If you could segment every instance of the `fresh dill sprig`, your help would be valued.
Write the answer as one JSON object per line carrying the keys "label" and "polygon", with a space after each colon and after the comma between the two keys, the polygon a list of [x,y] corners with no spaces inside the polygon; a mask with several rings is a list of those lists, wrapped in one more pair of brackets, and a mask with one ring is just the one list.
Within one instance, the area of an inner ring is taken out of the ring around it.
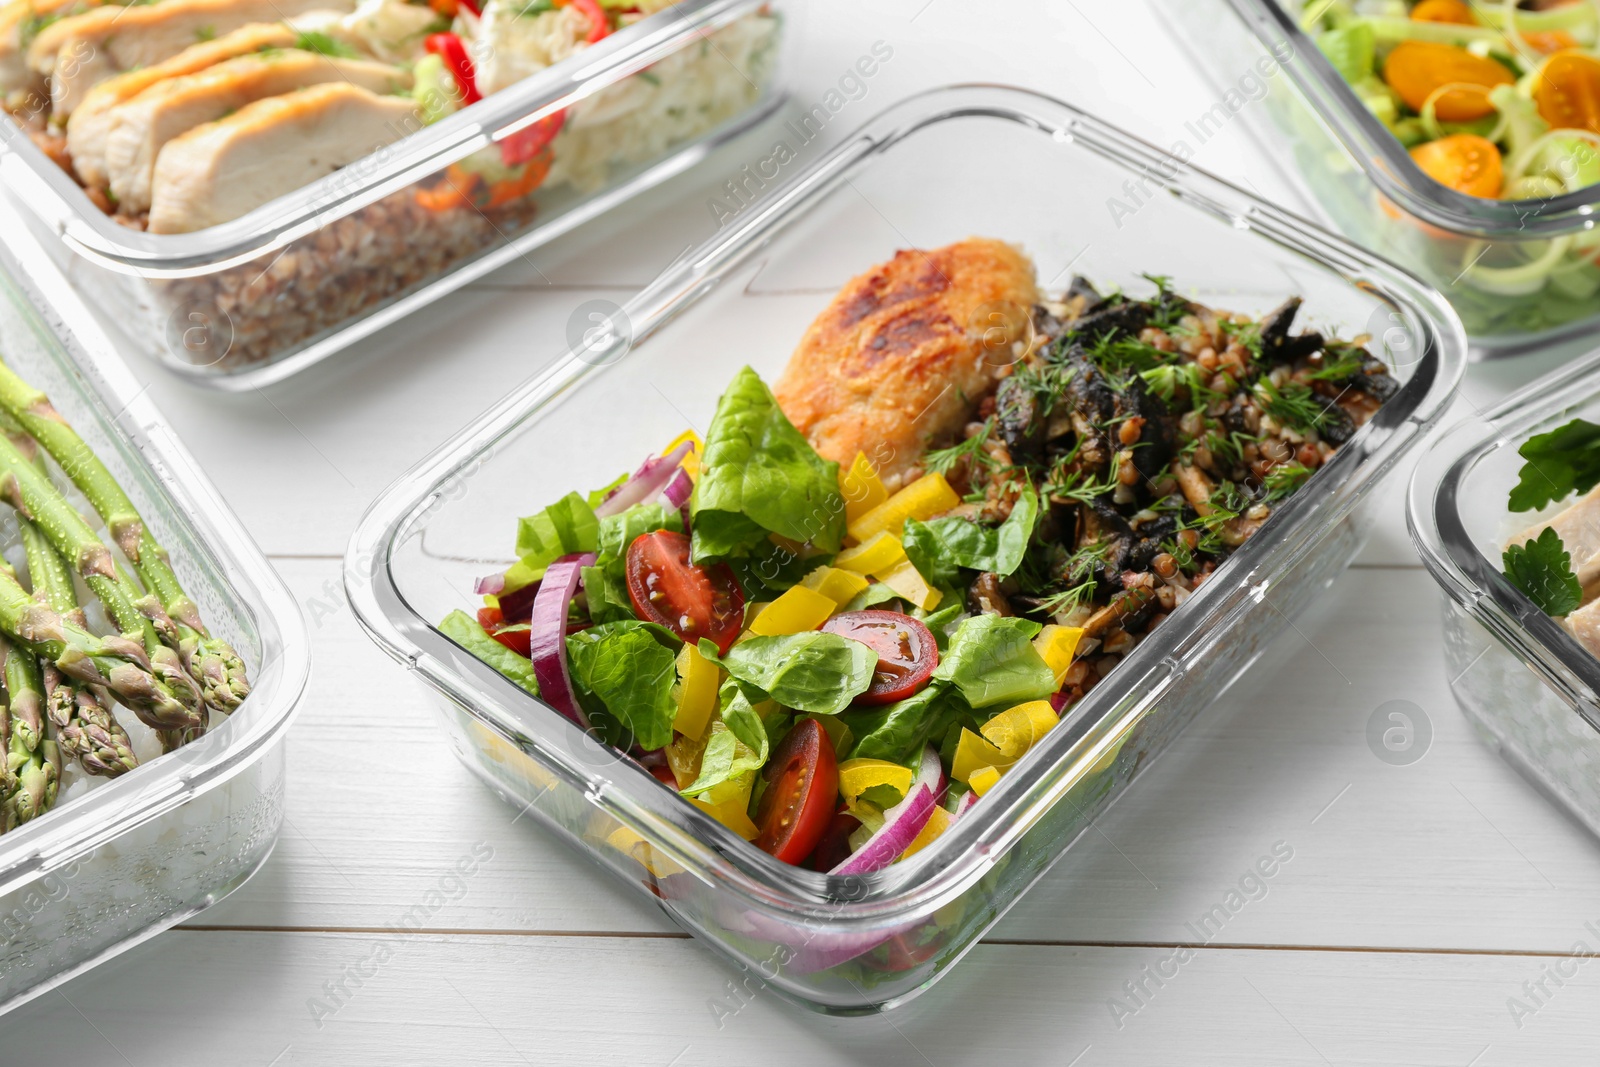
{"label": "fresh dill sprig", "polygon": [[1218,324],[1224,337],[1239,344],[1250,352],[1253,357],[1260,358],[1262,351],[1261,324],[1254,321],[1241,322],[1225,319]]}
{"label": "fresh dill sprig", "polygon": [[1274,466],[1263,479],[1263,488],[1267,501],[1273,502],[1286,498],[1298,490],[1314,473],[1311,468],[1297,462],[1290,462]]}
{"label": "fresh dill sprig", "polygon": [[993,425],[993,418],[985,421],[979,432],[950,447],[930,451],[923,457],[923,466],[927,472],[942,474],[947,473],[964,459],[991,468],[998,465],[998,461],[985,450]]}
{"label": "fresh dill sprig", "polygon": [[[1333,349],[1328,347],[1324,352],[1324,361],[1322,366],[1308,375],[1313,380],[1331,382],[1342,382],[1363,370],[1367,356],[1363,350],[1352,348]],[[1338,354],[1330,360],[1329,358],[1336,350]]]}
{"label": "fresh dill sprig", "polygon": [[1292,428],[1304,432],[1318,430],[1330,419],[1327,410],[1317,399],[1309,387],[1298,383],[1290,382],[1281,387],[1275,386],[1269,378],[1263,377],[1256,383],[1254,390],[1257,400],[1265,411]]}

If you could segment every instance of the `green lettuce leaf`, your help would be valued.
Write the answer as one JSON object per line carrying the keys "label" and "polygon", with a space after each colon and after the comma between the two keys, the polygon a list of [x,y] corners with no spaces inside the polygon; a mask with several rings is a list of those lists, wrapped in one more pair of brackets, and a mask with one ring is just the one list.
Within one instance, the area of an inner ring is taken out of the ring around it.
{"label": "green lettuce leaf", "polygon": [[852,709],[839,717],[850,729],[855,740],[847,758],[879,759],[915,768],[926,743],[941,740],[952,722],[976,720],[958,690],[940,685],[930,685],[909,697],[883,707]]}
{"label": "green lettuce leaf", "polygon": [[585,696],[598,703],[648,751],[670,744],[677,704],[672,691],[675,681],[676,638],[665,628],[635,620],[602,624],[567,636],[567,653],[572,680],[586,709],[594,706]]}
{"label": "green lettuce leaf", "polygon": [[934,519],[924,523],[911,518],[905,521],[902,540],[907,556],[927,581],[942,588],[956,588],[959,584],[959,570],[993,571],[1003,577],[1011,575],[1022,563],[1038,519],[1039,505],[1037,494],[1030,485],[1024,489],[1006,520],[996,528],[954,516]]}
{"label": "green lettuce leaf", "polygon": [[980,709],[1003,703],[1009,705],[1049,697],[1055,690],[1054,675],[1030,642],[1041,628],[1040,624],[1021,618],[985,613],[966,618],[955,632],[932,678],[956,687],[971,707]]}
{"label": "green lettuce leaf", "polygon": [[566,553],[595,551],[597,544],[599,522],[588,502],[574,491],[538,513],[519,519],[516,548],[517,554],[526,566],[543,567]]}
{"label": "green lettuce leaf", "polygon": [[838,487],[838,464],[822,460],[783,414],[765,383],[748,367],[743,368],[722,397],[706,437],[702,471],[691,499],[694,561],[745,554],[773,532],[796,542],[810,543],[825,552],[838,552],[846,529],[844,501]]}
{"label": "green lettuce leaf", "polygon": [[442,620],[439,626],[440,631],[478,658],[532,694],[537,695],[539,691],[531,660],[513,651],[494,639],[470,615],[458,610],[452,612]]}
{"label": "green lettuce leaf", "polygon": [[798,634],[750,637],[732,647],[726,656],[719,656],[715,643],[702,639],[698,647],[702,655],[723,667],[731,677],[764,694],[785,707],[814,714],[838,714],[871,685],[878,655],[866,645],[829,632],[809,631]]}

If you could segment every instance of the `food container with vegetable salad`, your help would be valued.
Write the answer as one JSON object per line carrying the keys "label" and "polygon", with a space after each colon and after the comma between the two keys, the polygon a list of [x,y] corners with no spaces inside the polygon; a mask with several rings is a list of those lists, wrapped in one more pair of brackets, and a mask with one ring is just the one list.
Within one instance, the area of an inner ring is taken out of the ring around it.
{"label": "food container with vegetable salad", "polygon": [[[1347,562],[1363,540],[1363,498],[1439,413],[1464,363],[1464,337],[1441,297],[1380,261],[1063,103],[1017,89],[960,86],[918,96],[883,114],[661,277],[570,356],[483,415],[374,503],[349,546],[345,586],[364,627],[433,690],[458,755],[498,791],[786,996],[829,1013],[865,1011],[907,1000],[956,960]],[[1131,217],[1102,210],[1133,181],[1152,193]]]}
{"label": "food container with vegetable salad", "polygon": [[1600,480],[1600,351],[1538,380],[1499,405],[1466,420],[1436,441],[1418,466],[1409,491],[1408,520],[1422,559],[1443,588],[1446,665],[1455,699],[1489,745],[1579,821],[1600,835],[1600,638],[1598,593]]}
{"label": "food container with vegetable salad", "polygon": [[1600,9],[1588,1],[1466,3],[1456,0],[1230,0],[1220,15],[1207,6],[1172,2],[1165,5],[1224,96],[1189,127],[1206,136],[1238,116],[1276,157],[1292,163],[1293,174],[1340,231],[1425,277],[1451,300],[1478,351],[1487,354],[1527,351],[1592,329],[1600,314],[1600,234],[1593,229],[1600,179]]}
{"label": "food container with vegetable salad", "polygon": [[250,389],[286,377],[679,172],[776,107],[782,14],[762,0],[296,0],[164,0],[125,6],[93,0],[12,0],[0,9],[0,84],[9,118],[0,124],[0,174],[40,238],[127,340],[182,375],[222,389]]}
{"label": "food container with vegetable salad", "polygon": [[[309,648],[298,605],[176,439],[44,251],[25,234],[0,251],[0,462],[9,485],[0,526],[0,744],[7,756],[0,770],[0,1013],[202,911],[238,887],[267,859],[284,815],[285,738],[309,676]],[[0,203],[0,229],[20,225],[10,204]]]}

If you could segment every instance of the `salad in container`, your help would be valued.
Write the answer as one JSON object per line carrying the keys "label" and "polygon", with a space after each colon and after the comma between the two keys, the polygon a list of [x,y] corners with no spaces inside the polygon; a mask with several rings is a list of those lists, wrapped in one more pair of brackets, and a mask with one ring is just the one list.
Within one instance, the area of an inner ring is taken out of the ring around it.
{"label": "salad in container", "polygon": [[1582,332],[1600,310],[1600,240],[1590,224],[1600,176],[1600,15],[1589,2],[1464,3],[1459,0],[1337,0],[1315,3],[1232,0],[1234,16],[1201,28],[1192,11],[1182,12],[1182,25],[1203,34],[1214,75],[1231,79],[1230,65],[1267,50],[1262,85],[1266,106],[1249,105],[1249,122],[1276,143],[1287,141],[1300,178],[1337,223],[1357,238],[1417,270],[1447,293],[1478,347],[1488,352],[1529,350]]}
{"label": "salad in container", "polygon": [[[884,114],[646,289],[579,350],[482,416],[374,504],[351,543],[345,584],[361,624],[440,696],[443,723],[461,757],[496,790],[774,989],[820,1011],[852,1013],[898,1004],[925,988],[984,933],[1352,557],[1363,536],[1355,506],[1440,408],[1458,373],[1465,341],[1439,297],[1361,252],[1056,100],[1004,87],[956,87],[915,98]],[[1171,190],[1119,227],[1097,207],[1133,176]],[[1404,353],[1371,338],[1377,323]]]}
{"label": "salad in container", "polygon": [[[781,19],[764,4],[665,0],[360,0],[168,0],[130,5],[84,0],[13,0],[0,10],[0,96],[11,119],[4,140],[34,188],[12,187],[32,213],[98,266],[73,263],[88,285],[114,287],[142,345],[210,380],[295,356],[300,367],[359,335],[352,324],[435,285],[472,264],[484,269],[577,221],[559,222],[566,212],[591,213],[673,170],[656,166],[730,123],[747,122],[769,96]],[[250,373],[253,384],[290,372]]]}

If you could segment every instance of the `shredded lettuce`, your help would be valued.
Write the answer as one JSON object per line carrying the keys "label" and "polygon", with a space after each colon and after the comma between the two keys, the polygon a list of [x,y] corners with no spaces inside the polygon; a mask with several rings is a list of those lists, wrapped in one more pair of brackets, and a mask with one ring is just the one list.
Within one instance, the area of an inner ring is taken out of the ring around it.
{"label": "shredded lettuce", "polygon": [[719,692],[720,715],[711,724],[698,776],[682,793],[688,796],[699,795],[724,782],[764,766],[770,754],[770,743],[765,723],[738,682],[730,678],[724,682]]}
{"label": "shredded lettuce", "polygon": [[493,638],[468,614],[458,610],[452,612],[441,621],[439,628],[441,632],[531,694],[537,695],[539,691],[531,660],[513,651]]}
{"label": "shredded lettuce", "polygon": [[613,722],[647,750],[659,749],[672,742],[676,703],[673,693],[677,639],[665,628],[636,620],[601,624],[566,637],[570,674],[580,702],[609,742],[620,746],[625,739],[614,735]]}

